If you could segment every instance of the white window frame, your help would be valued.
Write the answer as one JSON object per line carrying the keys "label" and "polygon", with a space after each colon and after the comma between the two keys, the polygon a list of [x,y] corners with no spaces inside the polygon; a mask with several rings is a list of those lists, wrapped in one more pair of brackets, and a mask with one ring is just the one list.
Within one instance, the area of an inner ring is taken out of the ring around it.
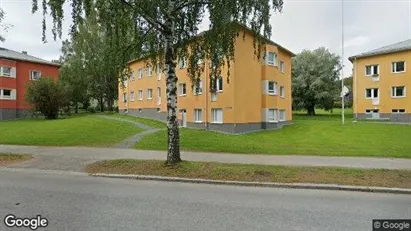
{"label": "white window frame", "polygon": [[[268,94],[271,95],[276,95],[278,94],[277,89],[277,82],[275,81],[268,81],[267,84]],[[273,84],[274,89],[270,90],[270,83],[274,83]]]}
{"label": "white window frame", "polygon": [[[186,83],[180,83],[179,86],[179,96],[186,96],[187,94],[187,87]],[[183,90],[185,90],[184,94],[183,91]]]}
{"label": "white window frame", "polygon": [[[279,121],[286,121],[286,110],[284,109],[280,109],[279,112]],[[282,111],[283,113],[283,117],[285,118],[282,118]]]}
{"label": "white window frame", "polygon": [[151,100],[153,97],[153,89],[147,89],[147,100]]}
{"label": "white window frame", "polygon": [[126,103],[127,103],[127,93],[123,93],[123,102]]}
{"label": "white window frame", "polygon": [[213,92],[213,94],[212,92],[210,96],[211,98],[211,102],[216,102],[217,100],[217,93]]}
{"label": "white window frame", "polygon": [[[223,92],[224,86],[224,78],[223,80],[222,76],[221,76],[217,78],[216,83],[216,92]],[[220,78],[221,80],[221,85],[220,82]]]}
{"label": "white window frame", "polygon": [[181,57],[179,61],[179,65],[180,69],[183,69],[187,67],[187,61],[186,57]]}
{"label": "white window frame", "polygon": [[138,71],[138,79],[142,79],[143,77],[143,68],[139,68]]}
{"label": "white window frame", "polygon": [[153,70],[151,66],[147,68],[147,74],[150,78],[153,74]]}
{"label": "white window frame", "polygon": [[131,91],[130,94],[130,101],[134,102],[135,100],[135,98],[134,93],[135,95],[134,91]]}
{"label": "white window frame", "polygon": [[[380,72],[380,65],[378,64],[374,64],[370,65],[366,65],[365,68],[365,76],[378,76]],[[367,74],[367,67],[371,67],[371,74]],[[377,66],[377,73],[374,73],[374,68],[372,67]]]}
{"label": "white window frame", "polygon": [[[394,61],[396,62],[392,62],[391,67],[391,72],[394,73],[402,73],[406,72],[406,61]],[[397,69],[397,63],[399,63],[402,62],[404,63],[404,69],[403,71],[399,71],[395,70]]]}
{"label": "white window frame", "polygon": [[[42,74],[41,71],[34,70],[30,70],[29,72],[30,80],[36,80],[40,78],[41,78]],[[33,79],[33,73],[36,73],[34,72],[38,72],[40,76],[36,79]]]}
{"label": "white window frame", "polygon": [[[398,108],[400,109],[392,109],[392,114],[405,114],[406,112],[407,111],[403,108]],[[400,110],[403,110],[403,112],[400,112]]]}
{"label": "white window frame", "polygon": [[[380,92],[379,93],[379,88],[366,88],[365,91],[365,97],[366,99],[370,99],[379,98]],[[371,97],[367,97],[367,90],[371,90]],[[378,97],[375,97],[374,94],[374,90],[377,89],[378,93]]]}
{"label": "white window frame", "polygon": [[[216,124],[222,124],[223,122],[223,112],[222,108],[212,108],[211,111],[211,123]],[[220,119],[218,115],[218,112],[221,112],[221,120],[217,120]]]}
{"label": "white window frame", "polygon": [[[10,89],[0,89],[0,98],[3,99],[12,99],[12,93],[13,95],[12,91],[14,90]],[[10,96],[7,96],[7,98],[4,94],[4,91],[6,90],[10,91]]]}
{"label": "white window frame", "polygon": [[[406,97],[406,87],[404,86],[395,86],[391,87],[391,97],[394,98],[402,98]],[[397,96],[396,93],[396,89],[399,88],[403,88],[403,95],[401,96]]]}
{"label": "white window frame", "polygon": [[194,111],[194,122],[197,123],[202,123],[203,121],[203,114],[202,109],[195,108]]}
{"label": "white window frame", "polygon": [[201,79],[199,82],[198,93],[197,90],[197,86],[194,86],[194,89],[193,94],[196,95],[202,95],[203,93],[203,82]]}
{"label": "white window frame", "polygon": [[[0,75],[6,77],[12,77],[13,72],[13,68],[9,66],[1,66],[0,69]],[[10,70],[9,74],[6,75],[4,71],[4,68],[8,68]]]}
{"label": "white window frame", "polygon": [[281,73],[285,73],[285,63],[282,61],[280,61],[280,71]]}
{"label": "white window frame", "polygon": [[[379,109],[366,109],[365,112],[365,114],[368,114],[379,113]],[[376,111],[378,112],[373,112]],[[368,111],[370,112],[367,112]]]}
{"label": "white window frame", "polygon": [[157,78],[159,82],[161,79],[162,70],[159,64],[157,67],[157,74],[158,78]]}
{"label": "white window frame", "polygon": [[135,79],[135,72],[133,71],[131,71],[130,81],[134,81]]}
{"label": "white window frame", "polygon": [[267,117],[267,121],[272,123],[277,122],[278,122],[278,109],[274,108],[269,108],[271,109],[268,109]]}
{"label": "white window frame", "polygon": [[138,100],[142,101],[144,96],[143,95],[143,90],[138,90]]}
{"label": "white window frame", "polygon": [[280,90],[279,94],[280,92],[280,97],[285,98],[285,87],[284,86],[280,86]]}
{"label": "white window frame", "polygon": [[[278,55],[274,52],[268,52],[266,53],[267,57],[267,64],[273,66],[277,66]],[[270,60],[270,56],[272,55],[272,60]]]}

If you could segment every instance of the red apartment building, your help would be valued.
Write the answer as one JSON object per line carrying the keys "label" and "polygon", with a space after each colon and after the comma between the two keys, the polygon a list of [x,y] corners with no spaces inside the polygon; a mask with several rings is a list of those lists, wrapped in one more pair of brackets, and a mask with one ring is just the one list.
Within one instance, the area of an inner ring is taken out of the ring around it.
{"label": "red apartment building", "polygon": [[25,52],[19,52],[0,47],[0,120],[12,119],[26,117],[28,110],[28,106],[25,100],[26,84],[43,76],[49,76],[57,79],[60,65],[30,55]]}

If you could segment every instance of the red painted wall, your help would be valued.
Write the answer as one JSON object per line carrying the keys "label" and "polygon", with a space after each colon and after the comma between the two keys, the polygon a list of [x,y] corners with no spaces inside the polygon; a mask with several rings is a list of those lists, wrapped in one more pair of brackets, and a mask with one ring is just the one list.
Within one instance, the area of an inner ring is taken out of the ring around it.
{"label": "red painted wall", "polygon": [[55,79],[58,79],[59,68],[58,66],[22,61],[15,61],[0,59],[0,64],[9,66],[16,67],[16,78],[0,77],[0,87],[16,89],[16,100],[0,100],[0,108],[15,109],[26,109],[29,107],[25,101],[26,84],[30,81],[30,71],[34,70],[36,71],[40,71],[42,77],[51,77]]}

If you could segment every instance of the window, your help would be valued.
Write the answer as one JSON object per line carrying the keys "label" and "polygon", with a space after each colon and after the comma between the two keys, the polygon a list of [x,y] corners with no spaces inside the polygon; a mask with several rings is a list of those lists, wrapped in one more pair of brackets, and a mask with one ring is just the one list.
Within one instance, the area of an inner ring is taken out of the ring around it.
{"label": "window", "polygon": [[202,122],[202,109],[194,109],[194,122]]}
{"label": "window", "polygon": [[140,68],[138,70],[138,79],[142,79],[143,75],[143,70],[144,69]]}
{"label": "window", "polygon": [[367,109],[366,112],[366,114],[377,113],[379,113],[379,109]]}
{"label": "window", "polygon": [[392,113],[399,114],[401,114],[405,113],[405,109],[392,109]]}
{"label": "window", "polygon": [[131,91],[130,96],[130,100],[133,101],[135,100],[134,93],[134,91]]}
{"label": "window", "polygon": [[280,69],[281,73],[285,73],[285,66],[284,62],[280,61]]}
{"label": "window", "polygon": [[267,55],[267,63],[268,65],[277,66],[277,54],[273,52],[268,52]]}
{"label": "window", "polygon": [[394,86],[396,87],[392,87],[392,97],[394,98],[398,98],[405,97],[406,92],[405,91],[405,87],[403,86]]}
{"label": "window", "polygon": [[213,102],[217,101],[217,94],[215,93],[211,93],[211,101]]}
{"label": "window", "polygon": [[397,62],[393,62],[392,65],[392,72],[394,73],[398,73],[405,72],[405,61],[401,61]]}
{"label": "window", "polygon": [[30,71],[30,79],[32,80],[36,80],[40,78],[41,76],[41,72],[37,71]]}
{"label": "window", "polygon": [[366,71],[366,76],[371,76],[380,74],[379,73],[379,65],[369,65],[367,66],[366,67],[365,73]]}
{"label": "window", "polygon": [[152,99],[153,91],[152,89],[147,89],[147,99]]}
{"label": "window", "polygon": [[216,88],[217,92],[222,92],[223,90],[223,79],[221,76],[217,78],[216,84]]}
{"label": "window", "polygon": [[278,121],[277,117],[278,113],[278,109],[269,109],[268,112],[268,117],[267,115],[268,119],[267,117],[268,122],[276,122]]}
{"label": "window", "polygon": [[194,92],[192,93],[200,95],[203,93],[203,82],[200,80],[198,84],[198,89],[197,86],[194,86]]}
{"label": "window", "polygon": [[138,98],[139,100],[143,100],[143,90],[138,90]]}
{"label": "window", "polygon": [[148,67],[147,70],[147,74],[148,76],[152,76],[153,72],[153,71],[152,67]]}
{"label": "window", "polygon": [[222,123],[223,121],[223,114],[222,109],[213,109],[211,110],[212,116],[212,123]]}
{"label": "window", "polygon": [[135,72],[133,71],[131,71],[130,77],[130,81],[134,81],[135,79]]}
{"label": "window", "polygon": [[284,98],[285,96],[285,87],[284,86],[280,86],[280,96]]}
{"label": "window", "polygon": [[374,98],[378,98],[379,89],[377,88],[372,88],[370,89],[366,89],[366,97],[367,99]]}
{"label": "window", "polygon": [[159,86],[157,89],[157,105],[160,105],[161,103],[161,89]]}
{"label": "window", "polygon": [[186,84],[184,83],[180,83],[179,86],[179,90],[180,96],[185,96],[186,94]]}
{"label": "window", "polygon": [[12,71],[11,67],[4,66],[0,68],[2,69],[0,70],[1,72],[0,74],[3,76],[11,77],[11,71]]}
{"label": "window", "polygon": [[277,82],[273,81],[269,81],[268,84],[268,94],[276,95],[277,93]]}
{"label": "window", "polygon": [[123,102],[126,103],[127,101],[127,93],[123,93]]}
{"label": "window", "polygon": [[180,68],[181,69],[186,68],[187,64],[187,61],[185,57],[181,57],[183,58],[180,58],[179,64]]}
{"label": "window", "polygon": [[286,119],[286,117],[285,110],[280,110],[279,113],[279,120],[281,121],[285,121]]}
{"label": "window", "polygon": [[3,89],[2,92],[1,96],[3,97],[1,98],[11,98],[11,90],[7,89]]}

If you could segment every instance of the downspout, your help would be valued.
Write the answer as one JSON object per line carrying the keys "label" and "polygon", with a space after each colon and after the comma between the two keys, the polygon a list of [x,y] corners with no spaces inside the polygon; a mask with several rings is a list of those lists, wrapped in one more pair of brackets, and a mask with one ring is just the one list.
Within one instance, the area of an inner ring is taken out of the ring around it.
{"label": "downspout", "polygon": [[205,64],[204,73],[204,78],[203,91],[205,94],[205,106],[204,121],[204,125],[207,130],[208,127],[208,92],[207,88],[208,84],[207,79],[208,81],[208,73],[207,75],[208,66],[206,63],[207,63],[204,59],[204,66]]}
{"label": "downspout", "polygon": [[358,117],[358,84],[357,80],[358,82],[357,73],[358,71],[357,58],[355,58],[354,63],[355,63],[354,68],[354,74],[353,78],[355,78],[355,81],[352,82],[355,83],[355,88],[353,87],[355,90],[355,97],[356,101],[355,110],[355,116],[357,121]]}

